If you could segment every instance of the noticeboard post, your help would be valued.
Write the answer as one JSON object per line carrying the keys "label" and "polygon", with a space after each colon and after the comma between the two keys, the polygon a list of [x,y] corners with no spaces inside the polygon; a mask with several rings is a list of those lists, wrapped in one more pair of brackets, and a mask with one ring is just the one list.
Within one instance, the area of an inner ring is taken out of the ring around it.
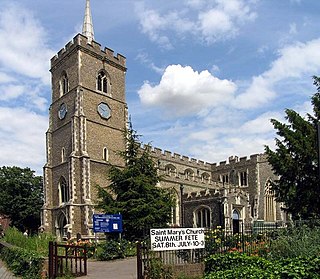
{"label": "noticeboard post", "polygon": [[150,229],[151,246],[151,250],[156,251],[174,250],[195,249],[205,248],[205,241],[204,228],[167,228],[163,229]]}
{"label": "noticeboard post", "polygon": [[123,231],[122,224],[122,215],[120,214],[94,214],[93,217],[93,229],[94,233],[101,233],[99,232],[106,233],[120,233]]}

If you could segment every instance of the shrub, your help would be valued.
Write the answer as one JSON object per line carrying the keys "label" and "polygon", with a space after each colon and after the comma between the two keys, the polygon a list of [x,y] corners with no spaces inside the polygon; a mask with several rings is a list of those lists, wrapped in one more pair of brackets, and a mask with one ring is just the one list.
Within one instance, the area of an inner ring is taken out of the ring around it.
{"label": "shrub", "polygon": [[15,228],[8,228],[5,235],[3,239],[6,242],[18,247],[23,248],[30,251],[35,251],[43,256],[48,256],[48,251],[49,241],[54,241],[55,237],[50,234],[44,233],[38,235],[30,236],[26,237],[19,231]]}
{"label": "shrub", "polygon": [[41,278],[42,267],[44,260],[42,256],[37,253],[33,251],[28,251],[24,249],[17,247],[7,248],[9,247],[3,247],[0,253],[0,256],[3,261],[5,261],[8,267],[16,276],[20,276],[27,279],[36,279]]}
{"label": "shrub", "polygon": [[214,279],[219,278],[224,279],[260,278],[265,279],[269,278],[280,279],[309,279],[320,278],[320,257],[290,258],[279,260],[267,260],[260,257],[236,253],[229,253],[222,255],[210,256],[206,261],[206,274],[205,279]]}
{"label": "shrub", "polygon": [[109,260],[118,259],[133,256],[136,254],[136,250],[135,243],[130,242],[126,240],[117,241],[115,240],[110,240],[98,245],[96,249],[96,253],[95,258],[102,261]]}
{"label": "shrub", "polygon": [[251,266],[263,269],[267,269],[273,266],[271,262],[263,258],[255,256],[250,256],[236,252],[232,252],[234,253],[230,253],[215,255],[211,256],[205,260],[205,273],[209,273],[213,271],[223,271],[227,270],[231,268],[233,269],[238,268],[249,267]]}
{"label": "shrub", "polygon": [[297,227],[284,231],[279,231],[277,237],[271,243],[269,256],[274,259],[290,258],[303,257],[313,257],[319,255],[320,247],[320,227],[315,227],[311,228],[306,226],[300,226],[302,227]]}

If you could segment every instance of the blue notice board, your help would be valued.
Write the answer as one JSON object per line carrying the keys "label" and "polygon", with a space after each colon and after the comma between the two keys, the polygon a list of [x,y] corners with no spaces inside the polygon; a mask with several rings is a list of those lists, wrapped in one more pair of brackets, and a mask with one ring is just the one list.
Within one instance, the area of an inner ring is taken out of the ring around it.
{"label": "blue notice board", "polygon": [[94,214],[93,217],[93,229],[94,233],[101,232],[106,232],[117,233],[115,232],[121,233],[123,229],[122,228],[122,215],[120,214]]}

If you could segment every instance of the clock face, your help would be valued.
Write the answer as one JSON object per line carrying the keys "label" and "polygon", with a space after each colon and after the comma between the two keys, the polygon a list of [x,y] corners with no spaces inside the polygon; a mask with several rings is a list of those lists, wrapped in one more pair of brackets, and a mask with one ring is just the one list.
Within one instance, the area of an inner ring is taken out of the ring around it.
{"label": "clock face", "polygon": [[108,119],[111,117],[111,110],[109,106],[105,103],[100,103],[98,106],[98,111],[99,115],[103,118]]}
{"label": "clock face", "polygon": [[58,113],[59,119],[64,119],[67,113],[67,107],[65,103],[62,103],[60,106]]}

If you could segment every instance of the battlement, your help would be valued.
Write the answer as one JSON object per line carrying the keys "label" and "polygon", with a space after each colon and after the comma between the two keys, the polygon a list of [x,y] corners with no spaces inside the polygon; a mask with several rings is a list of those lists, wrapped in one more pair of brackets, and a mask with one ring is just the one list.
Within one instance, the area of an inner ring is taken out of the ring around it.
{"label": "battlement", "polygon": [[208,189],[204,190],[195,192],[184,193],[183,196],[184,201],[193,200],[191,201],[198,200],[212,198],[217,198],[221,197],[222,193],[220,190],[216,189]]}
{"label": "battlement", "polygon": [[173,152],[167,150],[163,150],[159,148],[153,147],[155,148],[148,146],[150,145],[145,145],[141,148],[145,149],[146,148],[150,148],[150,152],[151,156],[156,158],[159,160],[163,160],[174,163],[188,165],[188,166],[197,168],[202,167],[206,168],[211,167],[212,164],[204,161],[195,159],[196,158],[191,158],[187,156],[181,155],[177,153],[171,153]]}
{"label": "battlement", "polygon": [[256,163],[264,156],[266,155],[262,154],[254,154],[247,157],[248,156],[243,157],[231,156],[228,158],[228,161],[220,161],[222,162],[212,164],[212,167],[219,169],[219,168],[230,167],[231,165],[233,166],[248,165],[254,163]]}
{"label": "battlement", "polygon": [[71,41],[66,44],[64,48],[63,48],[52,58],[51,59],[51,65],[52,67],[60,61],[65,58],[65,56],[73,50],[79,47],[81,47],[94,54],[101,57],[101,59],[113,62],[125,68],[126,66],[126,59],[123,55],[119,54],[115,55],[113,50],[107,47],[103,50],[101,49],[101,45],[93,40],[90,44],[87,38],[81,34],[77,34]]}

